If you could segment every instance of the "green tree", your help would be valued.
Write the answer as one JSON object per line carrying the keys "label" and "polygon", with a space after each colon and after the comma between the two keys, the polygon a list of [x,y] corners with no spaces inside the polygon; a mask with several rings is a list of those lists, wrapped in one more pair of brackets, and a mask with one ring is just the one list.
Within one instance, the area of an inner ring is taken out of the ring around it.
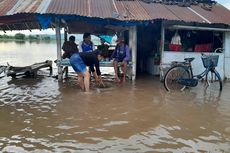
{"label": "green tree", "polygon": [[12,36],[7,36],[9,35],[4,34],[2,38],[5,39],[12,39]]}
{"label": "green tree", "polygon": [[42,35],[42,40],[47,40],[48,42],[51,38],[47,35],[43,36]]}
{"label": "green tree", "polygon": [[38,40],[38,37],[37,37],[33,35],[29,35],[28,38],[30,40]]}
{"label": "green tree", "polygon": [[16,33],[14,37],[16,39],[21,40],[25,40],[25,35],[20,33]]}

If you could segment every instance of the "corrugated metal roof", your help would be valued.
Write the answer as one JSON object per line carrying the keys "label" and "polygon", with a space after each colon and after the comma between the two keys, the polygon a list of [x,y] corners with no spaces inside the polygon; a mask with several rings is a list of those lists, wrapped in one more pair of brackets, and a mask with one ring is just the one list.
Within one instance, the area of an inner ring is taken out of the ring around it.
{"label": "corrugated metal roof", "polygon": [[200,5],[193,5],[189,7],[182,7],[175,5],[168,5],[157,3],[147,3],[138,0],[130,1],[104,0],[0,0],[0,23],[3,23],[3,18],[5,22],[7,16],[14,16],[18,14],[24,14],[24,17],[32,16],[36,14],[44,15],[48,15],[52,14],[57,15],[80,16],[88,18],[114,19],[122,21],[147,21],[159,19],[169,20],[190,22],[207,23],[217,23],[230,25],[230,11],[222,6],[218,4],[213,6],[211,11],[203,9]]}
{"label": "corrugated metal roof", "polygon": [[112,18],[112,11],[111,11],[113,7],[111,2],[108,0],[98,0],[100,1],[91,0],[91,5],[90,5],[91,7],[90,16],[95,16],[103,18]]}
{"label": "corrugated metal roof", "polygon": [[148,4],[143,2],[141,2],[141,4],[145,9],[149,15],[150,15],[153,20],[156,19],[163,19],[178,20],[178,17],[174,14],[164,5],[156,3],[152,3]]}
{"label": "corrugated metal roof", "polygon": [[133,1],[135,2],[129,1],[125,1],[127,2],[120,2],[123,3],[123,8],[124,6],[127,16],[128,14],[129,20],[149,20],[153,19],[151,17],[145,9],[140,3],[139,1]]}
{"label": "corrugated metal roof", "polygon": [[50,4],[50,5],[45,13],[59,14],[70,15],[76,15],[85,16],[89,16],[89,3],[88,5],[89,0],[52,0]]}
{"label": "corrugated metal roof", "polygon": [[229,13],[230,11],[226,8],[221,5],[218,4],[214,6],[211,11],[206,10],[202,8],[199,6],[191,6],[191,9],[195,10],[196,12],[208,20],[212,23],[224,23],[230,25],[230,13]]}
{"label": "corrugated metal roof", "polygon": [[7,15],[12,15],[20,13],[36,13],[37,8],[38,8],[43,0],[18,0],[15,4],[6,14]]}
{"label": "corrugated metal roof", "polygon": [[6,15],[8,11],[14,7],[17,2],[17,0],[4,0],[0,2],[0,15],[2,16]]}
{"label": "corrugated metal roof", "polygon": [[180,7],[176,5],[171,5],[173,6],[168,5],[164,6],[171,11],[176,17],[177,15],[178,20],[188,22],[192,22],[190,21],[197,22],[203,22],[202,18],[198,16],[198,15],[191,11],[189,7]]}

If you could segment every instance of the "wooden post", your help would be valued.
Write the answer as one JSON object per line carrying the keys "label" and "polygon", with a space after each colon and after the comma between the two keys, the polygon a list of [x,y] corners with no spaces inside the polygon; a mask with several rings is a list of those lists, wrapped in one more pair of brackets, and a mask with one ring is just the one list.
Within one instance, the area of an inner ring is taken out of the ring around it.
{"label": "wooden post", "polygon": [[[132,27],[129,29],[129,46],[132,51],[132,47],[133,43],[132,45],[133,41],[133,38]],[[131,60],[132,60],[132,59],[131,58]]]}
{"label": "wooden post", "polygon": [[164,50],[165,36],[165,29],[163,21],[162,20],[161,29],[161,34],[160,47],[160,63],[162,63],[162,59],[164,54]]}
{"label": "wooden post", "polygon": [[131,49],[132,53],[132,80],[134,81],[136,78],[136,72],[137,56],[137,27],[135,26],[133,27],[131,27],[129,31],[129,45]]}
{"label": "wooden post", "polygon": [[[61,31],[60,24],[60,20],[56,18],[55,21],[55,26],[56,36],[57,50],[57,60],[61,60],[62,55],[61,48],[61,36],[60,29]],[[61,81],[62,81],[63,78],[62,67],[61,65],[58,65],[58,80]]]}
{"label": "wooden post", "polygon": [[224,55],[224,60],[225,58],[223,65],[224,63],[224,73],[222,79],[226,78],[229,79],[230,79],[230,66],[229,68],[230,62],[230,32],[225,32],[224,37],[224,45],[223,43],[224,53],[223,51]]}
{"label": "wooden post", "polygon": [[64,40],[65,42],[69,40],[68,39],[67,36],[68,38],[67,30],[65,27],[64,32]]}
{"label": "wooden post", "polygon": [[[64,32],[64,42],[68,41],[68,37],[67,30],[65,27]],[[68,66],[65,66],[63,72],[64,70],[65,76],[65,78],[68,78],[68,74],[69,70],[68,71]]]}
{"label": "wooden post", "polygon": [[[127,40],[129,40],[128,44],[131,51],[130,55],[132,56],[130,58],[132,59],[130,59],[133,64],[132,50],[133,51],[132,47],[133,43],[133,38],[132,27],[130,27],[129,30],[129,39]],[[129,67],[128,70],[129,79],[133,80],[133,69],[132,67],[131,71]]]}

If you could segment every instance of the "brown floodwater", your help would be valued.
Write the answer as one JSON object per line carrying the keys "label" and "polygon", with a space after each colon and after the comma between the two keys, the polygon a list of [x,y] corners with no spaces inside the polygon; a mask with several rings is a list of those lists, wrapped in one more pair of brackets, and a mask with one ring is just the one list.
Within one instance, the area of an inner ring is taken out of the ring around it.
{"label": "brown floodwater", "polygon": [[[148,76],[139,76],[135,82],[128,82],[124,84],[115,84],[109,75],[103,77],[108,88],[99,88],[92,81],[90,94],[82,93],[73,74],[67,79],[60,83],[54,78],[48,76],[48,71],[42,70],[37,78],[23,78],[13,79],[9,77],[4,77],[0,79],[0,148],[1,152],[77,152],[82,153],[87,152],[118,152],[131,153],[154,152],[218,152],[230,152],[230,83],[224,83],[223,93],[215,92],[215,93],[204,90],[202,84],[194,88],[179,92],[170,93],[165,91],[163,84],[160,82],[158,77]],[[13,56],[6,54],[4,59],[23,65],[23,61],[15,60],[19,55],[13,51]],[[55,58],[55,51],[50,58]],[[34,45],[25,43],[29,46]],[[56,70],[54,66],[54,74]]]}

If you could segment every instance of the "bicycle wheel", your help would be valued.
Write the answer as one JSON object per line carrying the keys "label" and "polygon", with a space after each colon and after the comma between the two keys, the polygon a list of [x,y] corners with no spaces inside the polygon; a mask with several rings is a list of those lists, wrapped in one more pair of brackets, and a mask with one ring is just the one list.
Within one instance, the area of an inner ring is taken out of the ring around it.
{"label": "bicycle wheel", "polygon": [[171,68],[170,68],[165,75],[164,80],[164,87],[165,87],[167,91],[182,90],[187,86],[185,86],[183,85],[178,82],[178,79],[186,78],[190,78],[190,73],[184,68],[186,67],[180,66],[175,66]]}
{"label": "bicycle wheel", "polygon": [[211,70],[207,73],[206,77],[206,81],[205,84],[207,89],[211,91],[215,91],[215,90],[217,91],[219,91],[217,90],[222,91],[222,82],[221,78],[219,74],[216,70]]}

